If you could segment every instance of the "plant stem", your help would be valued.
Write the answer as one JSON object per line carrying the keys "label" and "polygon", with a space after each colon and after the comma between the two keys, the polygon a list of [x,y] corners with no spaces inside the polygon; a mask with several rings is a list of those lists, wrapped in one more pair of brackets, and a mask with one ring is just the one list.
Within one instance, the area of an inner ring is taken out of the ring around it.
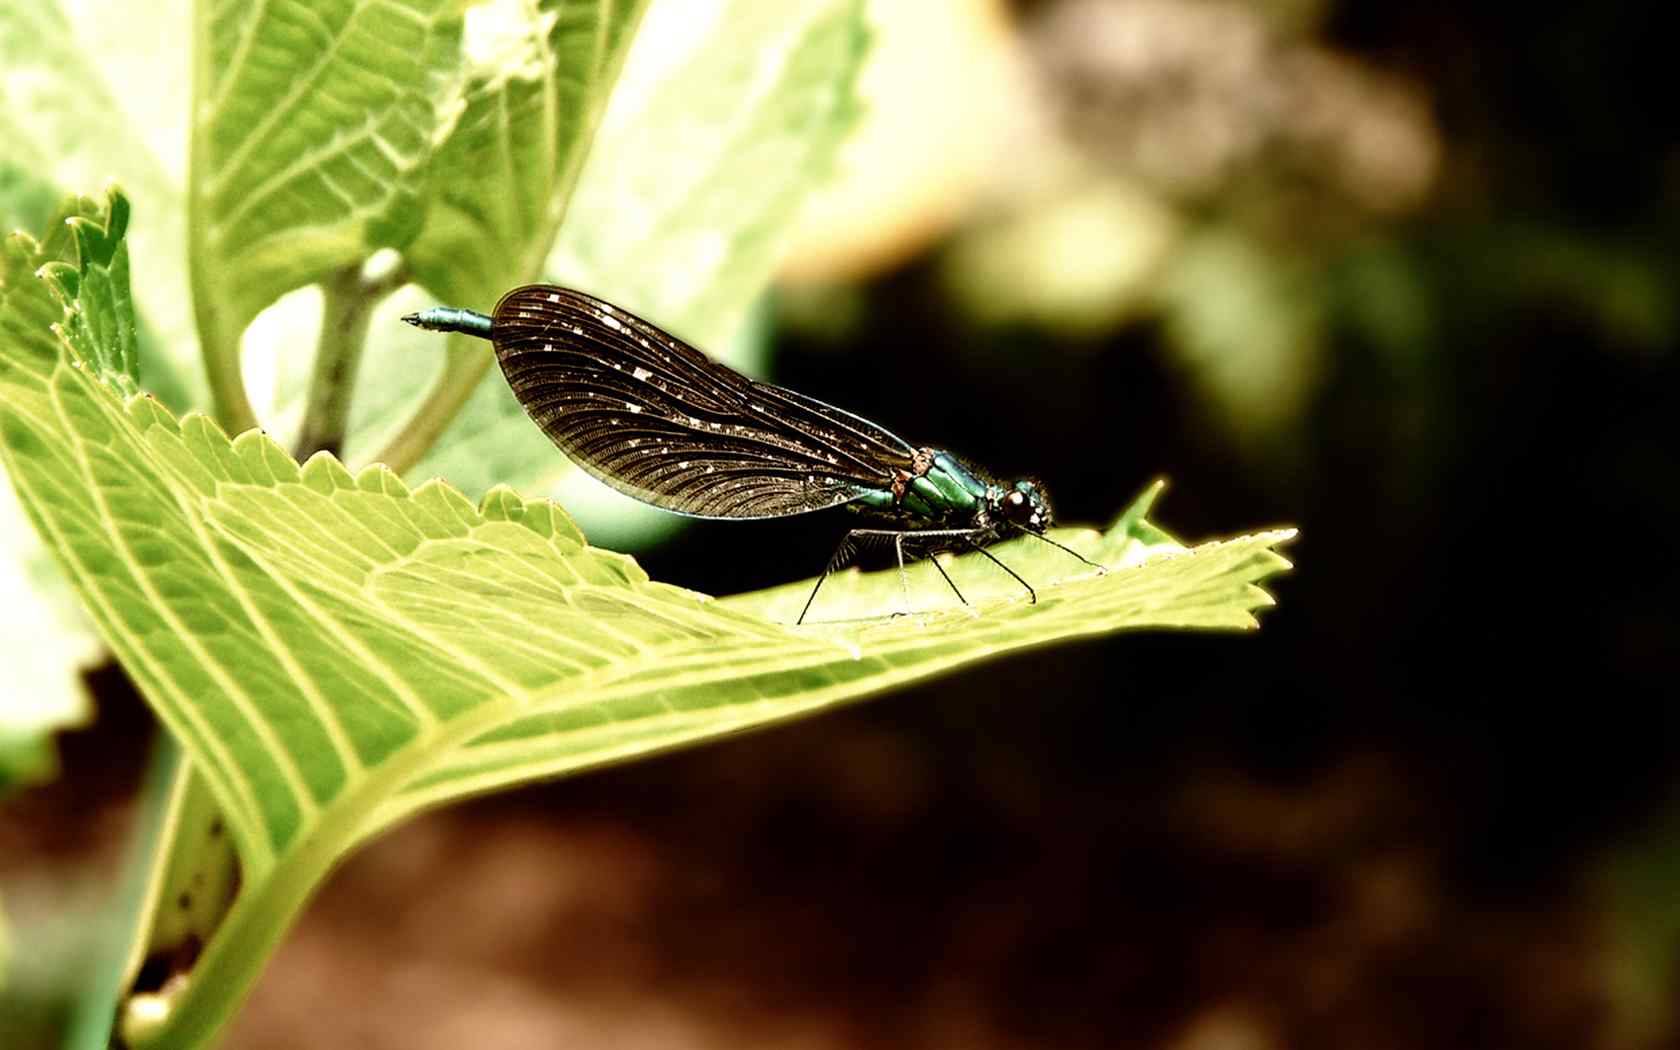
{"label": "plant stem", "polygon": [[259,426],[243,382],[240,358],[240,338],[244,325],[228,319],[228,306],[214,286],[204,181],[210,157],[208,123],[196,110],[208,92],[211,81],[208,0],[193,4],[192,89],[195,111],[191,126],[187,201],[189,270],[194,316],[215,418],[228,433],[235,435]]}
{"label": "plant stem", "polygon": [[481,340],[453,334],[449,339],[448,354],[444,370],[422,404],[397,435],[375,459],[383,463],[400,476],[416,465],[448,427],[482,380],[494,358]]}
{"label": "plant stem", "polygon": [[374,307],[408,281],[405,268],[399,267],[372,281],[363,279],[359,266],[348,266],[335,272],[322,282],[323,314],[316,359],[295,454],[300,461],[319,450],[342,455],[358,368]]}
{"label": "plant stem", "polygon": [[382,828],[374,819],[381,800],[395,796],[402,785],[423,771],[435,757],[496,726],[508,717],[506,704],[487,703],[436,726],[431,746],[403,748],[378,765],[369,767],[352,788],[323,808],[314,824],[268,873],[244,887],[194,966],[193,979],[182,987],[161,1018],[125,1016],[120,1026],[121,1044],[143,1050],[195,1050],[210,1046],[250,992],[273,949],[332,867],[368,835],[358,833],[365,827]]}
{"label": "plant stem", "polygon": [[238,335],[224,332],[213,308],[203,307],[197,311],[202,356],[216,420],[232,436],[260,426],[243,383]]}

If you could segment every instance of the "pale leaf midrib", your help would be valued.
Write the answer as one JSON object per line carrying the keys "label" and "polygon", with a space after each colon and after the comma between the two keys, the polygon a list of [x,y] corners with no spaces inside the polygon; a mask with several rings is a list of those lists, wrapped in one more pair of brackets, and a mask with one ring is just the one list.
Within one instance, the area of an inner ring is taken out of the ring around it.
{"label": "pale leaf midrib", "polygon": [[[226,102],[229,92],[240,83],[250,50],[259,28],[268,16],[270,4],[286,0],[255,0],[254,7],[244,22],[244,31],[228,61],[223,68],[223,74],[215,95],[207,100],[211,112],[219,111]],[[209,10],[215,0],[194,0],[199,12],[194,18],[214,19],[214,14]],[[225,3],[236,3],[240,0],[221,0]]]}

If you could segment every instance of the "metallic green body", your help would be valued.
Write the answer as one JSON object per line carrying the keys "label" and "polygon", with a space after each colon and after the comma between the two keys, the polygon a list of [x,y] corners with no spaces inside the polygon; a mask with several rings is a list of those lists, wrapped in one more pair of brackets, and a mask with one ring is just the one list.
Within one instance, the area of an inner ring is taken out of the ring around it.
{"label": "metallic green body", "polygon": [[925,473],[904,480],[900,493],[890,489],[868,489],[860,492],[854,505],[859,509],[933,525],[968,525],[982,511],[995,488],[946,452],[930,450]]}

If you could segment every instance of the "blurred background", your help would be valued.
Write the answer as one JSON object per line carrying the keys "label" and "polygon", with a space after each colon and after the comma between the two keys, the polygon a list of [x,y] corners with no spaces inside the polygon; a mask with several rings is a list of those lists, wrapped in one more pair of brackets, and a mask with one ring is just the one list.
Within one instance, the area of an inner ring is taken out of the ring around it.
{"label": "blurred background", "polygon": [[[1010,475],[1040,474],[1066,522],[1105,523],[1153,476],[1172,481],[1155,519],[1189,541],[1286,523],[1303,530],[1262,631],[1250,636],[1127,635],[1017,656],[833,716],[425,816],[352,857],[308,909],[227,1038],[228,1047],[1159,1047],[1177,1050],[1427,1047],[1680,1047],[1680,743],[1672,712],[1680,655],[1676,565],[1680,182],[1670,46],[1643,5],[1388,4],[1369,0],[880,0],[865,119],[765,307],[769,376]],[[76,968],[92,949],[72,901],[96,906],[116,872],[152,723],[118,671],[91,673],[99,719],[62,739],[63,775],[0,809],[0,860],[29,1017],[12,1031],[49,1034],[65,1009],[43,975]],[[751,525],[699,523],[636,552],[653,576],[715,594],[767,586],[816,569],[840,527],[822,518]]]}

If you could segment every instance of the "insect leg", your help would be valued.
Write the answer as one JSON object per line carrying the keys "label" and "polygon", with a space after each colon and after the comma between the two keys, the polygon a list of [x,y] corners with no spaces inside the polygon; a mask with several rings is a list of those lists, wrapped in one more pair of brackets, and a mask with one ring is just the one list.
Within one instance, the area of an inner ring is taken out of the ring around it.
{"label": "insect leg", "polygon": [[909,613],[910,599],[907,568],[905,564],[903,544],[907,535],[918,534],[917,530],[855,529],[848,533],[848,539],[855,536],[878,537],[892,536],[897,564],[905,612]]}
{"label": "insect leg", "polygon": [[[935,530],[909,530],[899,534],[929,539],[953,539],[980,553],[1001,568],[1019,583],[1028,593],[1030,603],[1036,604],[1036,592],[1030,584],[973,538],[977,535],[988,531],[981,529],[939,529]],[[930,557],[938,570],[965,605],[969,604],[949,576],[935,558]],[[855,530],[862,533],[875,530]]]}
{"label": "insect leg", "polygon": [[935,567],[962,603],[966,606],[970,604],[961,592],[957,587],[952,579],[943,567],[938,561],[936,555],[931,555],[927,558]]}
{"label": "insect leg", "polygon": [[965,542],[972,549],[983,555],[1001,568],[1023,586],[1029,595],[1029,603],[1036,604],[1036,591],[1022,577],[983,547],[971,539],[965,538]]}
{"label": "insect leg", "polygon": [[[892,534],[895,538],[895,547],[898,557],[901,583],[907,610],[910,604],[907,571],[904,563],[903,548],[905,538],[909,537],[918,539],[967,538],[974,530],[902,530],[890,532],[881,529],[879,534]],[[927,557],[963,605],[968,606],[966,598],[934,555],[930,553]]]}
{"label": "insect leg", "polygon": [[841,540],[835,549],[823,571],[819,576],[795,625],[801,625],[823,583],[828,575],[844,566],[852,551],[853,537],[862,532],[873,532],[878,530],[850,530]]}
{"label": "insect leg", "polygon": [[902,595],[906,613],[909,613],[910,601],[908,582],[908,576],[904,561],[903,543],[904,533],[899,531],[894,537],[894,544]]}
{"label": "insect leg", "polygon": [[1021,531],[1027,535],[1032,536],[1062,550],[1103,573],[1108,571],[1107,567],[1092,561],[1070,548],[1042,534],[1023,529]]}
{"label": "insect leg", "polygon": [[[945,539],[958,540],[977,550],[996,563],[1026,588],[1031,599],[1036,603],[1036,595],[1031,586],[982,547],[973,542],[972,537],[985,530],[974,529],[906,530],[878,529],[853,529],[846,534],[811,592],[796,624],[802,623],[814,601],[815,596],[828,575],[844,566],[852,552],[854,539],[892,537],[906,609],[910,603],[907,568],[904,557],[904,543],[906,539]],[[966,598],[937,559],[930,557],[936,569],[958,598],[965,606],[969,605]]]}

